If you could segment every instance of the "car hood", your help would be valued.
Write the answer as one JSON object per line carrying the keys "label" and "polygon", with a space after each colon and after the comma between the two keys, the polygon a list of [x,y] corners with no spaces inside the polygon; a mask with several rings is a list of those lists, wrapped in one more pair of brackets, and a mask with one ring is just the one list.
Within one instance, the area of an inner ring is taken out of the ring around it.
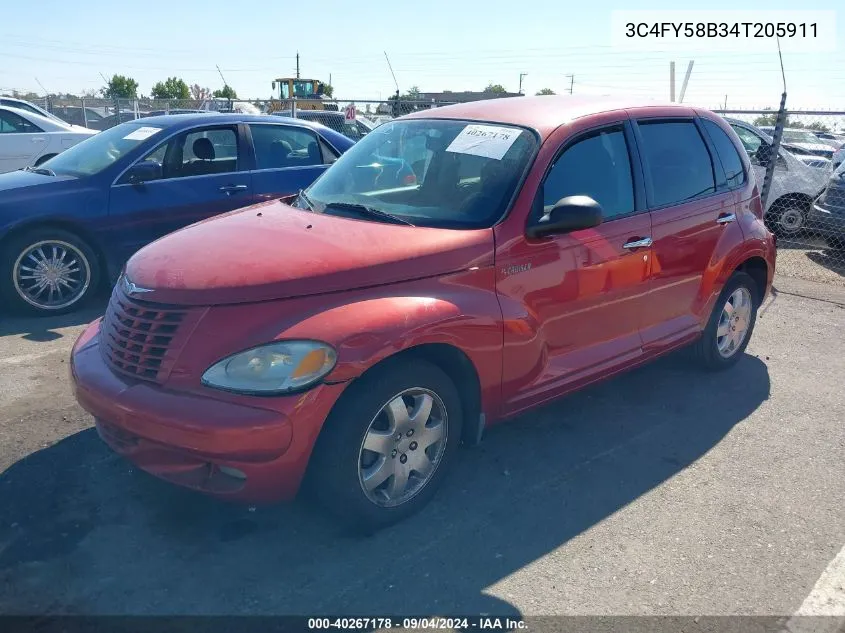
{"label": "car hood", "polygon": [[783,146],[789,148],[793,148],[797,150],[802,150],[812,152],[833,152],[834,148],[825,144],[817,143],[790,142],[785,140],[781,142]]}
{"label": "car hood", "polygon": [[75,177],[62,175],[51,176],[22,170],[9,172],[0,174],[0,192],[34,186],[49,186],[75,179]]}
{"label": "car hood", "polygon": [[479,266],[493,265],[493,229],[463,230],[423,228],[336,217],[296,209],[277,201],[249,207],[198,223],[169,235],[143,248],[130,259],[126,268],[127,279],[142,289],[135,297],[148,301],[184,305],[214,305],[288,298],[374,286],[440,275]]}

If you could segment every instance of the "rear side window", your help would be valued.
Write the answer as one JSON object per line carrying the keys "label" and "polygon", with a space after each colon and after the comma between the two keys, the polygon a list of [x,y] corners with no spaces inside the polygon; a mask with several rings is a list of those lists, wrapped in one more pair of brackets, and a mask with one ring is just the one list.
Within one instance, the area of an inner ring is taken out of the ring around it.
{"label": "rear side window", "polygon": [[741,159],[737,150],[734,144],[730,138],[719,125],[712,121],[706,119],[702,119],[703,125],[714,146],[725,173],[726,181],[728,187],[733,188],[742,185],[745,181],[745,175]]}
{"label": "rear side window", "polygon": [[642,141],[641,153],[647,169],[646,176],[650,183],[652,206],[662,206],[681,203],[703,196],[714,193],[716,189],[713,167],[709,152],[695,124],[691,121],[663,121],[659,122],[639,122],[639,128]]}
{"label": "rear side window", "polygon": [[622,129],[609,129],[578,141],[567,148],[555,162],[547,176],[543,186],[544,206],[547,210],[562,198],[575,195],[588,195],[601,205],[605,220],[632,213],[634,209],[634,200],[631,169],[626,141]]}
{"label": "rear side window", "polygon": [[264,124],[250,125],[256,155],[257,169],[272,169],[321,165],[325,163],[316,134],[308,130],[291,126]]}

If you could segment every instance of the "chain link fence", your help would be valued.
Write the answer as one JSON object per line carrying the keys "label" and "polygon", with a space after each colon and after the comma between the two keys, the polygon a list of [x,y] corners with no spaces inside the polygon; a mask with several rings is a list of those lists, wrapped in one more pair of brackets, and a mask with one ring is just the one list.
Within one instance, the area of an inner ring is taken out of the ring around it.
{"label": "chain link fence", "polygon": [[[845,285],[845,128],[845,111],[822,110],[789,111],[765,213],[766,224],[778,237],[778,274]],[[88,98],[71,100],[47,99],[38,104],[67,122],[100,130],[128,121],[155,115],[200,112],[236,112],[296,117],[313,120],[357,140],[382,123],[411,112],[449,105],[457,101],[390,99],[338,100],[334,99],[294,100],[207,99],[203,100],[105,99]],[[767,163],[773,159],[771,149],[777,108],[764,107],[756,109],[717,110],[734,128],[751,160],[755,177],[762,187]],[[354,106],[354,117],[350,116],[349,106]]]}
{"label": "chain link fence", "polygon": [[765,223],[778,237],[778,274],[845,286],[845,170],[845,111],[792,111],[788,113],[778,156],[773,158],[771,148],[776,112],[765,110],[729,110],[720,112],[734,128],[750,158],[758,183],[762,184],[766,166],[775,158],[774,176],[766,206]]}

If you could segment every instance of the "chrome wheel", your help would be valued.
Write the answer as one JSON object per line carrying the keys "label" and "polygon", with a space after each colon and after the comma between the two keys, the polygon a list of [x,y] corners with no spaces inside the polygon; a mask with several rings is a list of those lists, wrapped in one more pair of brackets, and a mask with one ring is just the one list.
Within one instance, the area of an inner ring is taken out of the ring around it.
{"label": "chrome wheel", "polygon": [[448,422],[445,405],[436,393],[422,388],[411,388],[395,396],[381,408],[368,427],[359,450],[359,481],[362,489],[369,500],[382,507],[391,507],[403,504],[421,491],[430,480],[443,457],[447,444]]}
{"label": "chrome wheel", "polygon": [[67,307],[80,300],[85,294],[91,282],[91,266],[84,254],[79,248],[67,242],[59,240],[47,240],[37,242],[25,248],[15,261],[12,270],[13,283],[15,290],[24,301],[41,310],[59,310]]}
{"label": "chrome wheel", "polygon": [[784,210],[779,216],[777,221],[780,228],[783,233],[795,233],[803,228],[805,219],[803,210],[799,208],[794,207]]}
{"label": "chrome wheel", "polygon": [[733,356],[743,343],[750,328],[752,311],[752,297],[749,288],[741,286],[730,295],[722,310],[716,332],[716,339],[718,351],[722,357],[727,358]]}

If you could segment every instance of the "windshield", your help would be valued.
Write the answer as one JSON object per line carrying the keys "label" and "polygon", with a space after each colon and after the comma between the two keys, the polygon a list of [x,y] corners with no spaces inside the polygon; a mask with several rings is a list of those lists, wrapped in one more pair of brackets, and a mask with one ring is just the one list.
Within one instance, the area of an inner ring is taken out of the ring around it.
{"label": "windshield", "polygon": [[87,176],[97,174],[113,164],[148,138],[159,132],[163,128],[143,125],[135,121],[121,124],[99,133],[68,149],[42,164],[58,175]]}
{"label": "windshield", "polygon": [[790,130],[784,130],[783,135],[783,139],[788,142],[797,143],[819,144],[820,140],[813,134],[809,132]]}
{"label": "windshield", "polygon": [[479,228],[491,226],[502,216],[537,147],[536,136],[527,130],[511,126],[461,121],[432,119],[395,121],[387,123],[370,132],[351,148],[307,190],[307,199],[314,211],[378,221],[376,213],[354,215],[349,205],[368,208],[419,226],[454,228]]}

